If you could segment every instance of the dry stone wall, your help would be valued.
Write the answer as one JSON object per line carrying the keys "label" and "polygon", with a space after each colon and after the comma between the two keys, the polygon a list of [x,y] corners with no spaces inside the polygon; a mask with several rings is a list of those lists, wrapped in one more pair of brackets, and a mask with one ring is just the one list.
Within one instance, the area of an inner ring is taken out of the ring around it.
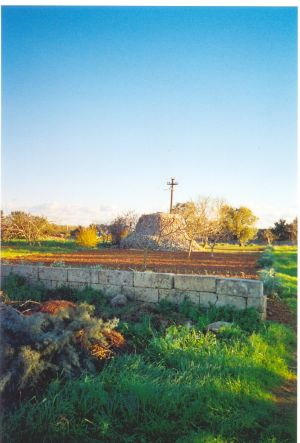
{"label": "dry stone wall", "polygon": [[263,293],[263,282],[254,280],[225,278],[209,276],[163,273],[113,270],[109,269],[71,268],[64,268],[27,265],[1,265],[1,283],[11,273],[23,276],[31,283],[40,282],[50,289],[66,286],[74,288],[83,288],[88,286],[101,291],[109,298],[119,294],[124,294],[128,299],[133,300],[156,303],[164,299],[177,304],[187,299],[196,304],[206,307],[213,305],[217,307],[230,306],[240,310],[252,307],[258,310],[264,319],[266,312],[266,298]]}

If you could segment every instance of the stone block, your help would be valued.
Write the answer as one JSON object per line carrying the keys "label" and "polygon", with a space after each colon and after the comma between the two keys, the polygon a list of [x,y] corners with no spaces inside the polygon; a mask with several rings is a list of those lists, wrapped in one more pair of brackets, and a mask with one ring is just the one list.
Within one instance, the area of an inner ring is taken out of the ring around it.
{"label": "stone block", "polygon": [[175,289],[203,292],[216,292],[216,278],[197,275],[192,275],[178,274],[174,276],[174,285]]}
{"label": "stone block", "polygon": [[108,279],[110,271],[111,270],[103,269],[98,271],[98,282],[101,284],[108,285],[109,283]]}
{"label": "stone block", "polygon": [[149,302],[153,303],[157,303],[158,301],[158,289],[152,288],[134,288],[135,292],[135,299],[139,301]]}
{"label": "stone block", "polygon": [[68,281],[70,282],[89,283],[90,285],[91,281],[91,274],[89,269],[82,269],[76,268],[70,269],[70,267],[67,271],[68,275]]}
{"label": "stone block", "polygon": [[38,280],[38,268],[37,266],[29,265],[13,265],[15,266],[11,266],[11,273],[19,275],[24,277],[30,280]]}
{"label": "stone block", "polygon": [[196,305],[199,305],[200,303],[200,293],[196,291],[183,291],[185,292],[180,291],[184,298],[184,300],[187,300]]}
{"label": "stone block", "polygon": [[178,305],[184,301],[184,293],[181,291],[180,291],[173,289],[158,289],[159,301],[164,300]]}
{"label": "stone block", "polygon": [[247,284],[245,280],[239,279],[218,279],[217,284],[217,294],[236,296],[247,297],[248,295],[248,288]]}
{"label": "stone block", "polygon": [[225,306],[232,307],[238,310],[242,310],[246,309],[246,298],[244,297],[225,295],[219,294],[217,297],[216,307],[223,307]]}
{"label": "stone block", "polygon": [[174,281],[174,275],[166,273],[138,272],[133,272],[134,286],[136,287],[153,288],[157,288],[172,289]]}
{"label": "stone block", "polygon": [[249,297],[263,297],[263,282],[258,280],[248,280],[247,283],[248,289],[248,293]]}
{"label": "stone block", "polygon": [[38,270],[38,278],[41,280],[53,280],[67,283],[67,269],[55,267],[39,267]]}
{"label": "stone block", "polygon": [[247,300],[247,308],[254,308],[260,312],[262,313],[266,311],[266,301],[267,297],[265,296],[261,297],[248,297]]}
{"label": "stone block", "polygon": [[120,285],[103,285],[103,292],[106,297],[111,298],[116,297],[114,296],[118,295],[122,293],[122,286]]}
{"label": "stone block", "polygon": [[108,275],[108,284],[111,285],[120,285],[133,286],[133,272],[129,271],[115,270],[109,270]]}
{"label": "stone block", "polygon": [[126,296],[128,300],[132,300],[131,301],[135,299],[135,288],[131,286],[122,286],[122,290],[121,288],[122,294]]}
{"label": "stone block", "polygon": [[128,286],[133,286],[133,272],[129,271],[115,270],[107,269],[103,269],[98,271],[98,281],[100,284],[121,286],[123,285]]}
{"label": "stone block", "polygon": [[93,284],[98,284],[99,282],[99,270],[95,269],[91,269],[90,272],[90,283]]}
{"label": "stone block", "polygon": [[203,307],[210,307],[211,305],[215,305],[217,300],[217,296],[215,293],[207,292],[202,292],[198,293],[200,297],[200,306]]}

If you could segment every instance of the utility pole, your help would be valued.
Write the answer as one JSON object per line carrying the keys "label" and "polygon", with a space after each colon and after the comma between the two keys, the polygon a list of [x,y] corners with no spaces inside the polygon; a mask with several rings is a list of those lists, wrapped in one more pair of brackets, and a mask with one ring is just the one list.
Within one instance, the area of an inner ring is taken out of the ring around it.
{"label": "utility pole", "polygon": [[175,182],[175,178],[171,178],[171,182],[167,182],[167,185],[170,186],[171,193],[170,202],[170,213],[172,213],[173,207],[173,198],[174,186],[179,185],[177,184],[179,183]]}

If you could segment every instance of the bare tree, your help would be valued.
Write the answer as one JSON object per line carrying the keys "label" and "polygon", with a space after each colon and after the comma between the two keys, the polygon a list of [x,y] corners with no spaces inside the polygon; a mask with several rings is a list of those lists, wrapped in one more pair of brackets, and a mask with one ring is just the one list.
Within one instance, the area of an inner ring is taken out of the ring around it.
{"label": "bare tree", "polygon": [[121,240],[127,236],[134,231],[138,219],[138,215],[133,211],[129,211],[125,213],[116,217],[113,221],[108,227],[110,234],[111,234],[113,243],[120,245]]}
{"label": "bare tree", "polygon": [[212,255],[215,244],[225,238],[226,228],[225,230],[224,215],[224,202],[221,200],[204,197],[195,202],[191,201],[181,204],[177,204],[173,211],[180,214],[181,214],[184,220],[184,231],[188,238],[189,242],[188,257],[190,258],[192,252],[194,241],[202,242],[204,249],[207,244],[210,246]]}
{"label": "bare tree", "polygon": [[15,211],[6,217],[2,217],[2,237],[4,240],[19,239],[25,239],[29,244],[33,244],[40,241],[43,236],[47,234],[50,228],[50,224],[48,220],[44,217],[31,215],[31,214],[21,211]]}
{"label": "bare tree", "polygon": [[230,237],[230,233],[227,229],[226,222],[226,209],[225,211],[226,206],[223,200],[215,199],[211,201],[209,218],[208,219],[207,233],[208,239],[208,244],[210,248],[212,257],[213,253],[216,244],[222,241],[226,241]]}
{"label": "bare tree", "polygon": [[158,228],[158,243],[162,240],[166,238],[171,237],[178,233],[182,233],[182,226],[180,222],[177,217],[172,214],[167,214],[167,216],[160,219],[160,222]]}
{"label": "bare tree", "polygon": [[173,211],[179,214],[183,217],[184,221],[184,231],[189,241],[188,256],[190,258],[194,241],[201,239],[208,239],[208,216],[209,198],[204,198],[196,202],[191,201],[184,203],[180,204],[180,203],[176,205]]}

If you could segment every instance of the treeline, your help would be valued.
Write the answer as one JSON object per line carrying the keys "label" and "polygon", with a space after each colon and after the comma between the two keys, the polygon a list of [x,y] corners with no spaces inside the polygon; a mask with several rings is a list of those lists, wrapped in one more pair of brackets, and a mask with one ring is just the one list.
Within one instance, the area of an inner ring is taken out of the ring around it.
{"label": "treeline", "polygon": [[271,245],[276,242],[288,242],[297,243],[298,231],[298,222],[297,217],[290,223],[287,223],[287,221],[283,219],[278,220],[280,221],[275,222],[273,226],[267,229],[260,229],[258,233],[258,239],[262,241]]}
{"label": "treeline", "polygon": [[61,239],[75,239],[80,245],[93,247],[100,243],[106,243],[119,244],[121,240],[134,230],[138,217],[138,215],[131,211],[117,217],[109,224],[92,224],[87,228],[80,226],[61,225],[51,222],[45,216],[38,216],[22,211],[13,211],[6,216],[1,210],[1,241],[8,241],[18,239],[22,239],[32,245],[46,239],[52,238]]}
{"label": "treeline", "polygon": [[[267,229],[257,229],[256,224],[258,219],[250,209],[244,206],[235,208],[219,200],[206,197],[196,201],[190,201],[183,203],[178,203],[173,209],[173,213],[180,215],[184,222],[184,231],[191,244],[195,241],[201,243],[204,247],[209,246],[212,250],[217,243],[224,242],[238,243],[242,246],[253,240],[271,245],[276,242],[297,242],[298,226],[297,217],[290,224],[282,218]],[[130,211],[118,216],[109,224],[92,224],[87,228],[80,226],[61,225],[50,222],[46,217],[33,215],[22,211],[14,211],[5,216],[1,210],[1,238],[3,242],[15,239],[23,239],[30,244],[34,244],[48,238],[67,239],[75,239],[81,246],[93,247],[100,243],[119,245],[124,238],[134,231],[139,216],[134,212]],[[170,225],[167,230],[170,231]]]}

